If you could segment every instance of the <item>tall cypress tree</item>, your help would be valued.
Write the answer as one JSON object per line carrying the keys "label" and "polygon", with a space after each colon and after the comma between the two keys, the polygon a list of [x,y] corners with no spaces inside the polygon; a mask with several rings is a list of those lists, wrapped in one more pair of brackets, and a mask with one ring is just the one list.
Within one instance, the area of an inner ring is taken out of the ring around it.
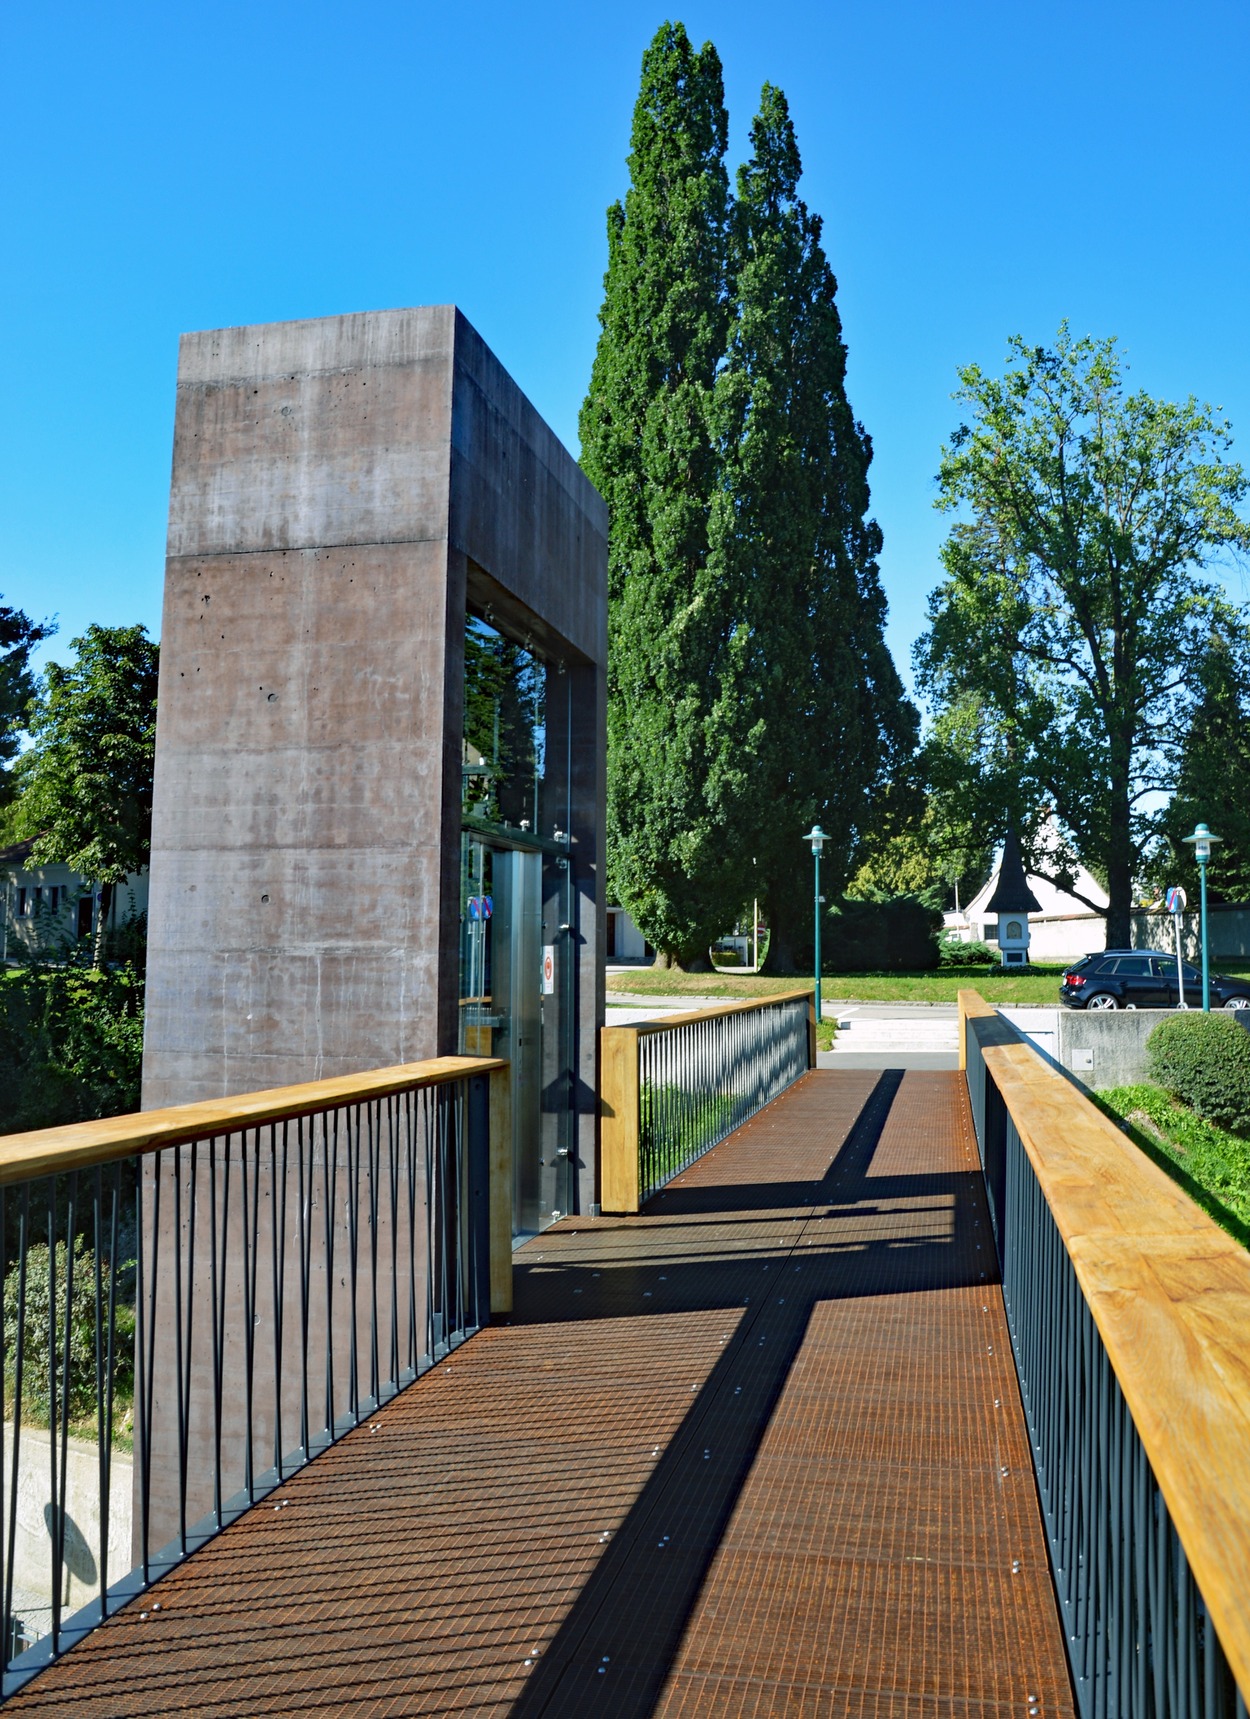
{"label": "tall cypress tree", "polygon": [[915,749],[917,723],[883,639],[885,603],[878,576],[879,528],[868,516],[871,442],[849,407],[845,389],[846,352],[836,300],[836,282],[821,245],[822,223],[796,194],[802,165],[784,94],[766,84],[751,135],[752,158],[740,169],[732,229],[736,279],[727,360],[715,384],[714,416],[721,476],[710,522],[710,558],[719,617],[718,693],[708,726],[709,797],[717,823],[734,831],[741,893],[764,900],[771,928],[769,963],[785,969],[811,926],[811,860],[801,834],[817,820],[829,836],[825,875],[833,893],[855,866],[886,790]]}
{"label": "tall cypress tree", "polygon": [[708,801],[707,728],[715,688],[708,672],[718,655],[718,610],[708,562],[708,516],[718,476],[709,420],[716,371],[724,351],[728,313],[726,123],[720,60],[710,43],[695,52],[681,24],[664,24],[644,54],[629,157],[630,184],[624,201],[608,211],[609,259],[596,360],[580,421],[583,468],[607,500],[611,521],[609,572],[608,836],[611,886],[664,960],[687,964],[734,918],[740,902],[733,853]]}

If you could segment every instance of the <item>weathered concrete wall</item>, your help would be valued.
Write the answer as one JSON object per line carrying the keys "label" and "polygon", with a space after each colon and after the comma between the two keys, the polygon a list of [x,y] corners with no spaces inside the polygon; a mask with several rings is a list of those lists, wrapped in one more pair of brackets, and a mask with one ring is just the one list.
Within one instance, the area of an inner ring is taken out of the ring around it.
{"label": "weathered concrete wall", "polygon": [[456,1028],[462,635],[468,585],[493,594],[503,623],[524,624],[542,651],[589,671],[578,722],[577,871],[588,883],[588,919],[577,927],[586,1028],[593,1048],[601,926],[603,671],[606,654],[606,509],[575,463],[454,307],[443,306],[186,335],[179,366],[157,745],[144,1105],[191,1101],[454,1051]]}
{"label": "weathered concrete wall", "polygon": [[[49,1431],[25,1425],[21,1428],[13,1549],[14,1612],[34,1635],[50,1630],[53,1593],[52,1530],[59,1501],[54,1502]],[[99,1446],[75,1437],[66,1441],[63,1476],[59,1435],[56,1450],[57,1484],[65,1486],[63,1558],[57,1581],[63,1617],[99,1596],[102,1559]],[[108,1583],[113,1584],[131,1569],[132,1458],[116,1448],[112,1451],[108,1523]],[[13,1424],[5,1421],[2,1483],[6,1501],[12,1497]]]}

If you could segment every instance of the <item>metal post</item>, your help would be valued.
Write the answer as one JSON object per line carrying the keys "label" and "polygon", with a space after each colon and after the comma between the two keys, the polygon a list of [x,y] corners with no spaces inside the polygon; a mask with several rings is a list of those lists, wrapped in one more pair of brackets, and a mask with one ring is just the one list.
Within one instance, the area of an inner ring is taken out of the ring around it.
{"label": "metal post", "polygon": [[1202,969],[1202,1004],[1203,1012],[1210,1012],[1209,956],[1207,910],[1207,860],[1205,855],[1199,854],[1198,860],[1200,876],[1200,914]]}
{"label": "metal post", "polygon": [[820,844],[813,844],[814,873],[815,953],[814,963],[815,1003],[815,1014],[818,1027],[822,1018],[821,974],[821,906],[820,883]]}
{"label": "metal post", "polygon": [[1203,1012],[1209,1012],[1209,950],[1207,916],[1207,887],[1206,868],[1210,858],[1213,845],[1224,838],[1212,833],[1205,823],[1198,823],[1190,836],[1183,838],[1185,843],[1193,847],[1200,874],[1200,931],[1202,962]]}

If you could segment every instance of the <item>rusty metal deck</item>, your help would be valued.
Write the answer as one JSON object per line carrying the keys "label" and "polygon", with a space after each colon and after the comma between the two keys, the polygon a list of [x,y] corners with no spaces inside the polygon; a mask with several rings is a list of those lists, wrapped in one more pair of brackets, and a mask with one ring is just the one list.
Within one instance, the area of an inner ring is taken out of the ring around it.
{"label": "rusty metal deck", "polygon": [[281,1489],[154,1587],[11,1700],[8,1711],[65,1715],[464,1714],[641,1719],[642,1715],[1068,1716],[1074,1711],[962,1080],[956,1073],[815,1072],[699,1162],[635,1219],[567,1220],[518,1254],[516,1320],[482,1333]]}

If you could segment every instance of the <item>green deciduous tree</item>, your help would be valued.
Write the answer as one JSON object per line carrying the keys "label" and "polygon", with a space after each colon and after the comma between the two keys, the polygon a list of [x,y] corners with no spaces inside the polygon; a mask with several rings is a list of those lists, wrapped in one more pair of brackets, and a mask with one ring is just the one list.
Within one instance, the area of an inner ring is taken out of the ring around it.
{"label": "green deciduous tree", "polygon": [[[796,939],[809,929],[810,856],[801,834],[818,820],[828,835],[823,872],[833,892],[846,881],[891,790],[899,798],[901,768],[914,749],[917,724],[883,640],[885,604],[878,577],[879,527],[868,515],[871,442],[851,411],[845,390],[846,352],[836,300],[836,282],[821,244],[822,223],[799,197],[800,155],[784,94],[767,84],[750,134],[752,155],[740,170],[732,225],[734,286],[727,355],[713,397],[721,477],[712,503],[710,556],[720,614],[716,697],[709,724],[709,796],[741,859],[752,860],[770,925],[769,966],[789,967]],[[751,893],[750,868],[742,873],[742,894]]]}
{"label": "green deciduous tree", "polygon": [[1180,747],[1175,796],[1159,819],[1163,843],[1155,867],[1160,885],[1193,879],[1192,851],[1183,840],[1201,820],[1224,839],[1214,848],[1207,875],[1216,898],[1250,903],[1250,646],[1244,633],[1213,632],[1202,659],[1196,679],[1197,701]]}
{"label": "green deciduous tree", "polygon": [[609,258],[597,354],[580,422],[583,467],[609,504],[611,523],[609,578],[608,822],[611,884],[663,958],[683,962],[696,958],[738,910],[722,831],[706,799],[709,666],[716,654],[718,614],[708,566],[707,521],[717,476],[708,413],[727,323],[727,129],[719,58],[710,43],[696,52],[681,25],[664,24],[645,53],[629,155],[630,189],[608,213]]}
{"label": "green deciduous tree", "polygon": [[20,735],[25,726],[27,709],[35,691],[35,682],[29,667],[30,652],[37,643],[50,636],[55,629],[49,623],[36,623],[19,610],[0,604],[0,811],[12,802],[16,786],[10,767],[18,752]]}
{"label": "green deciduous tree", "polygon": [[21,815],[26,834],[39,835],[31,857],[34,864],[65,863],[102,886],[107,895],[98,918],[96,953],[99,960],[108,893],[130,873],[147,865],[150,851],[158,662],[158,646],[142,627],[91,626],[72,644],[78,657],[70,667],[50,663],[29,721],[34,744],[15,766],[22,791]]}
{"label": "green deciduous tree", "polygon": [[[960,372],[959,398],[971,411],[941,458],[939,507],[958,515],[941,554],[947,577],[930,598],[930,629],[916,649],[921,685],[959,733],[966,803],[975,798],[984,827],[999,831],[1014,816],[1031,870],[1068,887],[1076,859],[1106,879],[1108,946],[1127,945],[1133,885],[1152,835],[1151,796],[1175,783],[1176,737],[1184,728],[1196,672],[1213,625],[1239,625],[1219,590],[1201,572],[1223,548],[1250,545],[1250,531],[1238,513],[1247,479],[1228,458],[1229,426],[1193,397],[1178,404],[1127,391],[1114,340],[1072,339],[1064,325],[1052,351],[1013,338],[1005,376],[992,378],[973,365]],[[1047,852],[1043,824],[1052,807],[1067,846]]]}

